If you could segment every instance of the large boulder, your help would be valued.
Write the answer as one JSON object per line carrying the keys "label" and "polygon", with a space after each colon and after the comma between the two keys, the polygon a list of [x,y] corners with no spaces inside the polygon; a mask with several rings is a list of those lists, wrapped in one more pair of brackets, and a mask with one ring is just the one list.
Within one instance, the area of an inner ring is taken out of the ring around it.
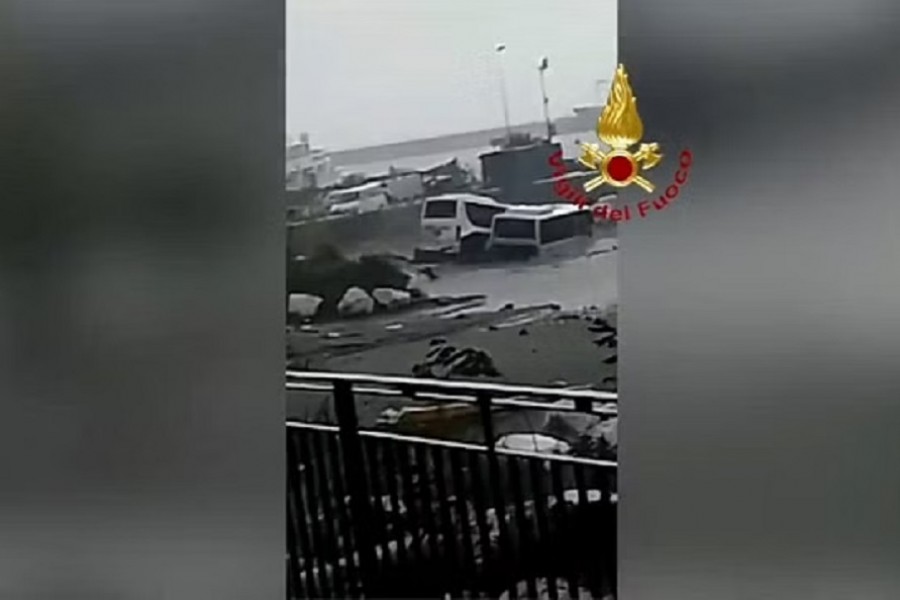
{"label": "large boulder", "polygon": [[354,316],[367,315],[372,313],[374,309],[374,300],[366,291],[359,287],[354,286],[347,289],[339,301],[337,306],[340,316]]}
{"label": "large boulder", "polygon": [[396,308],[410,304],[412,296],[409,292],[390,288],[381,287],[373,290],[372,296],[376,302],[380,305],[390,309]]}
{"label": "large boulder", "polygon": [[318,311],[319,307],[323,301],[323,298],[315,295],[300,293],[294,293],[289,295],[288,306],[288,313],[303,317],[314,317]]}

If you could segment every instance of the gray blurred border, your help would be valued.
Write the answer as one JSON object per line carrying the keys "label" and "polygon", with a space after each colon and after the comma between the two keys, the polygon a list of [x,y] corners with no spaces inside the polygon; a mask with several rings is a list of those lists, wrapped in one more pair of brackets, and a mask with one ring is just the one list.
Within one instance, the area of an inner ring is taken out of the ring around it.
{"label": "gray blurred border", "polygon": [[629,69],[649,139],[660,139],[674,157],[679,146],[689,145],[696,157],[689,185],[671,208],[628,226],[620,233],[621,357],[620,592],[625,599],[836,598],[900,598],[900,374],[900,319],[898,165],[900,161],[900,72],[897,68],[900,25],[896,3],[874,0],[849,3],[805,0],[753,2],[637,0],[620,4],[620,57]]}
{"label": "gray blurred border", "polygon": [[0,332],[0,598],[284,598],[283,269],[283,2],[253,0],[120,2],[28,0],[0,11]]}

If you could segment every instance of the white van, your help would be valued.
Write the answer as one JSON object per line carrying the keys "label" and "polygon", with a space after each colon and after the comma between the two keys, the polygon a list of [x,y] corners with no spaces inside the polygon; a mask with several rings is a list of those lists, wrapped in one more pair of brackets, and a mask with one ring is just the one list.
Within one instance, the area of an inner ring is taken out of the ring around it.
{"label": "white van", "polygon": [[329,214],[359,214],[381,210],[389,204],[384,184],[380,182],[373,182],[351,188],[336,190],[329,193],[326,199]]}
{"label": "white van", "polygon": [[470,194],[459,193],[441,195],[429,198],[423,203],[420,222],[421,228],[421,241],[417,250],[423,254],[471,255],[483,252],[490,237],[492,220],[497,215],[505,212],[507,206],[499,203],[492,198]]}

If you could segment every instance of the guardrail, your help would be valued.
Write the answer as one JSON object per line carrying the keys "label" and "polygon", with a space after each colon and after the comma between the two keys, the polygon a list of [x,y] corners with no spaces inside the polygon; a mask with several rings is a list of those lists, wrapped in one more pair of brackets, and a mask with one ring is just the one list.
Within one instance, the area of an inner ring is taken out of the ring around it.
{"label": "guardrail", "polygon": [[[531,410],[588,413],[602,419],[616,416],[617,395],[610,392],[354,374],[288,371],[288,390],[330,394],[336,423],[287,422],[288,511],[287,564],[289,597],[475,597],[479,595],[518,597],[577,597],[579,588],[595,597],[614,596],[616,585],[616,461],[498,448],[494,431],[495,411]],[[357,396],[412,399],[435,404],[471,405],[484,434],[481,444],[360,428],[356,404]]]}

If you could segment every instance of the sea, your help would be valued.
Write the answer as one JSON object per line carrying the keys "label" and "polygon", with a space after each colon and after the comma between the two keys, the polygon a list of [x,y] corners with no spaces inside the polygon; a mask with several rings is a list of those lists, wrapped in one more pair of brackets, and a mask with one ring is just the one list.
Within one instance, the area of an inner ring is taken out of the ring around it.
{"label": "sea", "polygon": [[440,267],[438,278],[421,286],[429,296],[442,296],[482,294],[486,297],[483,309],[497,310],[510,303],[518,307],[557,304],[562,310],[575,311],[592,307],[605,309],[618,302],[617,267],[617,241],[613,238],[601,238],[593,241],[582,253],[545,260],[534,260],[520,263],[492,264],[474,267],[457,265]]}
{"label": "sea", "polygon": [[[369,174],[386,173],[390,167],[412,169],[421,169],[443,163],[455,157],[461,166],[465,166],[481,177],[479,155],[495,149],[488,145],[459,150],[402,157],[393,159],[359,163],[335,164],[340,170],[350,172],[359,172]],[[562,145],[564,154],[567,158],[578,156],[580,141],[590,141],[595,134],[590,132],[556,135],[553,139]]]}

